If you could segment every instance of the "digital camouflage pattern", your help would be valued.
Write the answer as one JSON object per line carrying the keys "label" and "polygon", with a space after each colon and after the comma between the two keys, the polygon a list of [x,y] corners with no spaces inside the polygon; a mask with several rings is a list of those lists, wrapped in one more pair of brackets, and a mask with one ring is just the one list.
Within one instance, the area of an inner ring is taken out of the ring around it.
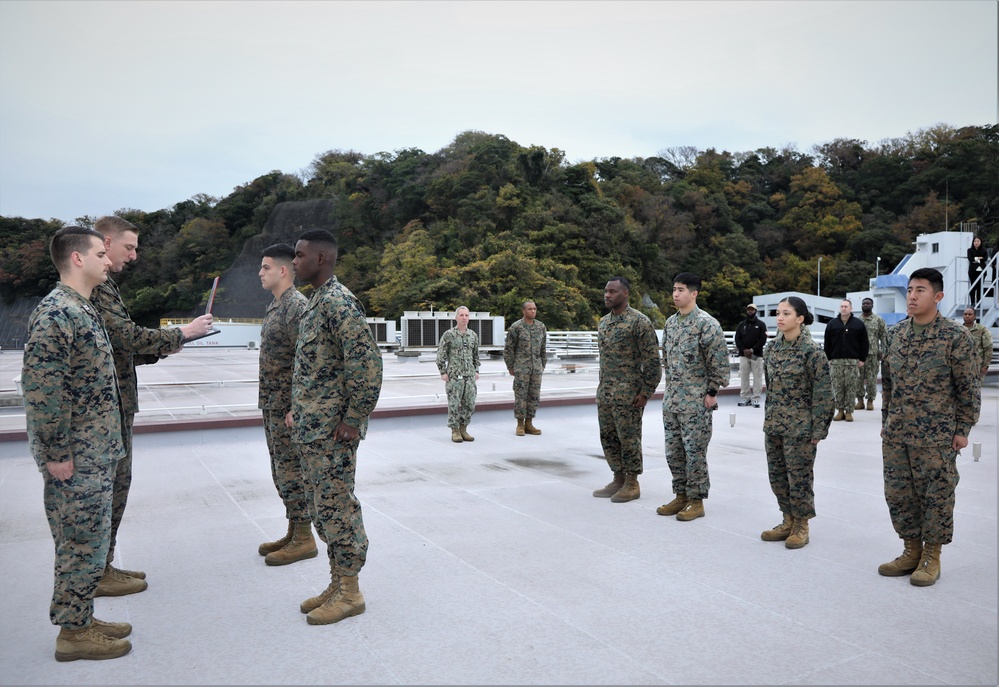
{"label": "digital camouflage pattern", "polygon": [[436,356],[436,365],[441,375],[447,374],[449,378],[444,387],[448,398],[448,427],[454,429],[468,425],[475,410],[477,391],[475,376],[480,366],[478,338],[472,330],[468,329],[463,333],[453,326],[441,336]]}
{"label": "digital camouflage pattern", "polygon": [[[121,432],[121,413],[112,348],[94,305],[61,282],[40,303],[31,316],[22,369],[22,380],[29,447],[44,478],[43,502],[55,546],[54,581],[50,612],[52,623],[72,630],[87,626],[93,614],[93,596],[106,563],[110,536],[113,474],[118,461],[124,454]],[[74,473],[68,480],[55,480],[45,467],[45,463],[73,461]]]}
{"label": "digital camouflage pattern", "polygon": [[183,341],[183,332],[178,328],[145,328],[132,321],[115,283],[109,275],[107,281],[95,287],[91,294],[91,301],[97,308],[101,315],[114,352],[114,360],[118,376],[123,412],[135,414],[139,410],[138,403],[136,365],[155,363],[169,353],[179,350]]}
{"label": "digital camouflage pattern", "polygon": [[[321,540],[327,543],[329,558],[341,575],[355,575],[364,564],[368,542],[359,503],[354,494],[357,449],[366,432],[369,417],[380,395],[383,369],[382,358],[366,320],[363,305],[333,276],[313,293],[300,320],[292,384],[293,439],[298,445],[306,482],[306,491],[311,517]],[[335,431],[341,422],[358,429],[359,437],[351,441],[336,439]]]}
{"label": "digital camouflage pattern", "polygon": [[769,343],[764,354],[767,391],[765,406],[764,430],[769,480],[781,512],[796,518],[808,519],[815,516],[814,497],[814,464],[817,446],[811,442],[826,439],[834,410],[829,364],[824,352],[809,336],[800,335],[793,341],[788,341],[780,333]]}
{"label": "digital camouflage pattern", "polygon": [[114,362],[117,374],[123,415],[122,438],[125,450],[124,455],[117,465],[114,477],[110,545],[108,551],[108,564],[114,559],[116,539],[126,507],[132,479],[132,435],[135,413],[139,411],[136,366],[155,363],[168,354],[179,349],[183,341],[183,334],[179,328],[145,328],[132,321],[116,284],[109,275],[106,281],[93,289],[90,299],[100,313],[113,350]]}
{"label": "digital camouflage pattern", "polygon": [[536,319],[529,326],[522,318],[510,326],[506,335],[503,358],[507,369],[512,371],[514,376],[513,386],[515,402],[514,413],[517,419],[531,419],[535,417],[539,403],[542,375],[547,363],[547,330],[545,325]]}
{"label": "digital camouflage pattern", "polygon": [[333,276],[314,292],[301,316],[295,358],[292,388],[293,440],[301,444],[332,438],[338,425],[342,422],[359,430],[361,439],[365,436],[369,417],[376,405],[380,394],[383,368],[382,358],[365,317],[365,312],[359,300]]}
{"label": "digital camouflage pattern", "polygon": [[683,319],[678,312],[666,320],[663,336],[663,361],[666,381],[662,406],[666,457],[672,476],[672,486],[674,493],[697,499],[707,499],[710,485],[706,453],[713,432],[711,410],[705,407],[704,400],[709,388],[717,390],[726,386],[730,379],[730,363],[724,333],[718,321],[695,305],[692,311]]}
{"label": "digital camouflage pattern", "polygon": [[834,359],[830,362],[830,375],[835,407],[853,413],[854,403],[860,387],[861,374],[857,359]]}
{"label": "digital camouflage pattern", "polygon": [[981,324],[976,322],[971,328],[966,328],[974,343],[973,348],[975,352],[979,371],[982,381],[991,362],[993,354],[993,340],[991,334],[988,329]]}
{"label": "digital camouflage pattern", "polygon": [[863,399],[866,394],[867,399],[873,401],[877,394],[877,379],[880,369],[880,359],[885,351],[887,336],[887,326],[883,318],[872,312],[870,316],[861,314],[860,318],[867,330],[869,345],[869,353],[865,361],[864,367],[859,370],[859,378],[858,388],[856,393],[857,399]]}
{"label": "digital camouflage pattern", "polygon": [[952,540],[955,492],[959,477],[952,443],[955,436],[966,437],[979,418],[980,402],[978,375],[972,340],[964,327],[938,314],[935,319],[917,334],[909,317],[889,329],[887,352],[882,365],[883,407],[883,468],[886,500],[893,525],[899,536],[936,544],[946,544]]}
{"label": "digital camouflage pattern", "polygon": [[609,313],[601,318],[598,327],[599,375],[597,394],[597,403],[630,406],[637,395],[641,394],[648,398],[652,397],[662,377],[662,368],[658,350],[657,335],[649,318],[635,309],[629,307],[619,315]]}
{"label": "digital camouflage pattern", "polygon": [[825,439],[835,410],[830,379],[830,366],[822,349],[811,338],[800,335],[793,341],[788,341],[780,333],[770,342],[764,354],[765,364],[764,372],[767,389],[765,405],[764,432],[778,436],[820,440]]}
{"label": "digital camouflage pattern", "polygon": [[642,436],[642,420],[644,409],[631,407],[639,393],[649,399],[654,394],[662,375],[657,336],[649,318],[635,309],[629,307],[620,314],[609,313],[601,318],[598,327],[599,377],[597,396],[598,424],[602,450],[612,472],[643,473]]}
{"label": "digital camouflage pattern", "polygon": [[303,469],[297,448],[292,441],[291,430],[285,423],[285,416],[291,408],[291,393],[294,364],[301,315],[308,303],[308,299],[291,286],[268,305],[262,322],[259,361],[259,378],[258,407],[263,410],[263,423],[270,459],[272,477],[276,488],[285,506],[287,520],[302,521],[310,519]]}

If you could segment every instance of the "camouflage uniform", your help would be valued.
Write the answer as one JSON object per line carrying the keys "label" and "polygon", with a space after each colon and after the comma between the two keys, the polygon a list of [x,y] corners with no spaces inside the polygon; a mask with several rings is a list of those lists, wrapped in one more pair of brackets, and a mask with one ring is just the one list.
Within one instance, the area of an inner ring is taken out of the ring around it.
{"label": "camouflage uniform", "polygon": [[183,334],[179,328],[152,329],[139,326],[131,320],[116,284],[110,277],[104,282],[93,289],[90,300],[100,312],[114,352],[114,360],[120,390],[123,420],[122,432],[125,454],[117,465],[114,483],[110,544],[107,559],[108,565],[113,561],[117,534],[126,507],[132,476],[132,431],[135,412],[139,410],[138,401],[136,365],[151,364],[182,347]]}
{"label": "camouflage uniform", "polygon": [[870,317],[861,313],[860,318],[867,329],[869,348],[864,367],[859,370],[859,381],[856,394],[858,401],[862,401],[866,395],[867,400],[873,402],[877,394],[877,379],[880,367],[879,362],[884,353],[887,334],[887,326],[884,320],[879,315],[871,313]]}
{"label": "camouflage uniform", "polygon": [[299,333],[299,320],[309,300],[291,286],[269,304],[262,323],[259,362],[259,380],[258,407],[262,409],[264,430],[271,461],[272,479],[285,506],[287,520],[298,522],[310,519],[303,472],[297,448],[291,440],[291,432],[284,420],[291,407],[291,390],[295,351]]}
{"label": "camouflage uniform", "polygon": [[822,349],[809,337],[800,335],[790,343],[779,333],[767,348],[765,355],[765,375],[767,391],[764,427],[769,480],[781,512],[794,518],[809,519],[814,517],[814,464],[817,446],[811,441],[825,439],[835,410],[828,362]]}
{"label": "camouflage uniform", "polygon": [[598,328],[599,380],[596,398],[601,445],[612,472],[639,474],[643,473],[642,440],[642,420],[644,409],[631,406],[638,394],[651,398],[662,376],[662,369],[658,349],[657,336],[649,317],[630,307],[620,314],[609,313],[600,319]]}
{"label": "camouflage uniform", "polygon": [[987,328],[977,322],[970,328],[966,328],[973,341],[980,375],[980,382],[983,382],[988,366],[990,365],[993,353],[993,342],[991,334]]}
{"label": "camouflage uniform", "polygon": [[933,544],[946,544],[952,541],[955,491],[959,478],[952,442],[955,436],[967,436],[979,417],[980,407],[976,364],[972,341],[962,326],[937,313],[936,319],[916,334],[910,317],[890,328],[886,355],[882,365],[883,401],[883,451],[885,495],[893,525],[900,538],[918,540]]}
{"label": "camouflage uniform", "polygon": [[[316,289],[301,316],[292,383],[292,440],[299,445],[311,516],[319,536],[327,545],[331,568],[345,576],[356,576],[365,563],[368,542],[363,523],[360,503],[354,493],[357,447],[365,435],[369,416],[374,409],[380,394],[383,365],[381,356],[366,320],[363,307],[351,292],[332,277],[323,285]],[[360,430],[358,438],[348,442],[334,437],[340,422]]]}
{"label": "camouflage uniform", "polygon": [[[44,478],[44,505],[55,546],[54,582],[50,613],[51,623],[67,629],[80,629],[89,625],[93,612],[93,598],[108,555],[111,523],[112,489],[115,465],[123,456],[120,403],[111,345],[95,308],[77,292],[61,283],[39,303],[29,322],[29,337],[24,354],[22,379],[29,447]],[[45,463],[73,461],[73,475],[66,481],[57,480],[46,470]]]}
{"label": "camouflage uniform", "polygon": [[504,350],[504,362],[508,370],[512,370],[514,377],[513,387],[515,399],[514,413],[517,419],[531,419],[535,417],[539,402],[542,375],[547,363],[546,347],[547,337],[547,330],[544,324],[536,319],[530,326],[522,318],[511,325],[507,332]]}
{"label": "camouflage uniform", "polygon": [[447,374],[449,378],[445,385],[448,401],[448,427],[455,429],[468,425],[475,410],[477,391],[475,376],[480,366],[477,335],[469,328],[462,334],[457,327],[453,327],[443,334],[438,345],[436,364],[441,375]]}
{"label": "camouflage uniform", "polygon": [[663,336],[663,357],[666,381],[662,409],[664,426],[666,459],[672,474],[672,487],[675,494],[684,494],[690,499],[706,499],[710,488],[706,452],[712,433],[712,411],[705,407],[704,401],[708,388],[721,389],[730,381],[730,366],[727,346],[723,330],[717,320],[694,305],[693,309],[683,320],[678,312],[666,320]]}

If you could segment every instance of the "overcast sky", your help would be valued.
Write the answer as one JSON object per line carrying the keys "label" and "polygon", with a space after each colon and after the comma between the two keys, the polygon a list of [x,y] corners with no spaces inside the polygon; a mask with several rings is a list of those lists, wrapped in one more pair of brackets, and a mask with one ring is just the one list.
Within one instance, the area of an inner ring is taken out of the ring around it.
{"label": "overcast sky", "polygon": [[562,149],[570,162],[603,157],[648,157],[667,147],[690,145],[734,152],[794,144],[803,152],[835,138],[856,138],[873,143],[940,123],[957,127],[997,122],[997,5],[995,0],[775,2],[428,2],[86,2],[1,1],[0,6],[0,215],[72,220],[128,208],[155,211],[203,193],[219,197],[271,170],[299,173],[327,149],[351,149],[367,154],[413,147],[434,153],[469,128],[504,135],[520,144]]}

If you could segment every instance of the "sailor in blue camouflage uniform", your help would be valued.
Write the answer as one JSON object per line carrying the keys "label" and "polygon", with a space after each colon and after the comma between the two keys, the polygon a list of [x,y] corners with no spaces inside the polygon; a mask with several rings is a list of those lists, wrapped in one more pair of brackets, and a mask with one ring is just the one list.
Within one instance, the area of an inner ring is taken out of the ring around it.
{"label": "sailor in blue camouflage uniform", "polygon": [[963,326],[941,315],[936,306],[944,298],[942,274],[934,268],[919,268],[910,275],[907,292],[907,312],[909,317],[890,328],[886,355],[882,362],[883,417],[882,440],[885,497],[894,529],[903,542],[903,553],[892,561],[879,565],[879,573],[886,576],[910,576],[911,585],[931,586],[939,579],[941,547],[953,541],[955,493],[959,478],[956,461],[958,451],[968,445],[968,434],[979,418],[980,402],[977,362],[972,340]]}
{"label": "sailor in blue camouflage uniform", "polygon": [[817,444],[826,437],[835,410],[829,365],[824,352],[802,329],[814,321],[803,300],[797,297],[787,297],[777,307],[777,337],[766,346],[765,357],[766,398],[764,428],[769,480],[783,518],[782,523],[760,534],[763,541],[784,541],[787,548],[794,549],[803,548],[809,541],[808,521],[815,517],[814,494],[814,466]]}
{"label": "sailor in blue camouflage uniform", "polygon": [[696,301],[701,285],[700,277],[685,271],[674,278],[673,301],[679,311],[666,320],[663,336],[663,361],[665,368],[665,388],[662,408],[667,462],[672,474],[672,488],[676,498],[656,509],[659,515],[674,516],[680,521],[688,521],[704,516],[703,500],[708,497],[710,485],[706,454],[712,434],[712,411],[717,408],[717,392],[730,381],[730,365],[724,333],[718,321],[698,307]]}
{"label": "sailor in blue camouflage uniform", "polygon": [[363,523],[361,505],[354,492],[357,450],[366,433],[369,417],[376,405],[382,384],[383,362],[360,302],[333,274],[338,249],[335,237],[327,231],[316,229],[303,233],[296,244],[293,264],[297,277],[315,289],[301,317],[292,384],[292,407],[289,419],[293,440],[298,444],[305,474],[311,515],[320,539],[327,544],[332,583],[320,594],[301,603],[300,607],[310,625],[326,625],[365,612],[365,602],[358,586],[358,575],[366,560],[368,540]]}
{"label": "sailor in blue camouflage uniform", "polygon": [[605,285],[604,304],[611,311],[601,319],[598,326],[599,380],[596,399],[601,445],[614,479],[604,487],[593,492],[593,497],[608,498],[617,504],[640,498],[640,486],[637,478],[643,471],[642,438],[642,420],[647,401],[653,395],[662,375],[656,332],[648,316],[629,306],[630,282],[624,277],[612,277]]}
{"label": "sailor in blue camouflage uniform", "polygon": [[515,436],[540,435],[541,431],[532,424],[539,405],[542,376],[547,363],[547,329],[543,322],[536,319],[537,307],[533,301],[527,301],[522,304],[522,318],[513,323],[507,330],[503,356],[508,373],[514,377],[513,387],[514,393],[514,413],[518,422],[515,432]]}
{"label": "sailor in blue camouflage uniform", "polygon": [[119,398],[111,345],[97,311],[88,299],[94,287],[105,281],[111,262],[106,255],[102,235],[92,229],[65,226],[52,237],[49,250],[61,280],[39,304],[29,320],[29,335],[23,358],[22,382],[29,447],[44,480],[44,506],[55,546],[54,581],[49,620],[60,628],[54,657],[59,661],[112,659],[128,653],[132,645],[124,638],[132,631],[129,624],[104,622],[94,618],[94,594],[105,566],[110,539],[113,483],[116,464],[124,456]]}
{"label": "sailor in blue camouflage uniform", "polygon": [[304,476],[298,448],[293,441],[287,419],[291,406],[292,377],[301,316],[309,300],[294,288],[294,249],[288,244],[281,243],[267,247],[262,253],[258,274],[263,288],[271,292],[274,298],[267,308],[261,325],[258,373],[258,406],[261,410],[273,481],[284,505],[288,532],[278,540],[261,544],[257,549],[267,565],[279,566],[317,557],[318,551],[313,534]]}
{"label": "sailor in blue camouflage uniform", "polygon": [[[122,432],[125,454],[117,465],[114,482],[110,543],[106,565],[95,596],[119,596],[143,592],[148,586],[145,572],[120,569],[112,565],[115,553],[117,536],[126,507],[132,479],[132,440],[134,417],[139,410],[136,366],[156,363],[162,358],[181,349],[185,338],[202,335],[212,327],[212,315],[204,315],[182,327],[153,329],[140,326],[132,321],[117,285],[109,275],[107,280],[94,288],[90,299],[100,312],[114,351],[114,359],[121,396],[123,420]],[[104,216],[96,221],[94,227],[103,237],[107,256],[111,262],[110,273],[119,274],[126,264],[137,258],[139,228],[118,216]]]}
{"label": "sailor in blue camouflage uniform", "polygon": [[445,386],[448,402],[448,426],[451,430],[451,440],[456,443],[475,441],[474,437],[468,433],[467,427],[475,410],[480,363],[478,339],[474,331],[468,329],[470,313],[466,306],[459,306],[455,311],[456,326],[446,331],[439,341],[435,362]]}

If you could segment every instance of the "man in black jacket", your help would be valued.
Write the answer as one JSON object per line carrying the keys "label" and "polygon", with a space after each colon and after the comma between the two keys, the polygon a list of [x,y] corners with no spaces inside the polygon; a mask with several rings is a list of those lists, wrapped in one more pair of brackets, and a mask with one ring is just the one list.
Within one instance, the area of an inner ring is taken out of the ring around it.
{"label": "man in black jacket", "polygon": [[852,315],[852,302],[844,298],[840,306],[840,316],[827,324],[824,339],[824,350],[830,363],[835,405],[838,411],[832,420],[852,422],[854,402],[860,380],[860,370],[863,366],[869,352],[869,341],[866,327],[862,320]]}
{"label": "man in black jacket", "polygon": [[[767,340],[767,327],[757,316],[757,307],[751,303],[746,306],[746,318],[737,327],[735,335],[735,346],[739,353],[739,358],[741,382],[741,400],[738,405],[745,407],[760,407],[760,396],[763,384],[763,347]],[[752,374],[752,386],[750,382],[750,374]]]}

